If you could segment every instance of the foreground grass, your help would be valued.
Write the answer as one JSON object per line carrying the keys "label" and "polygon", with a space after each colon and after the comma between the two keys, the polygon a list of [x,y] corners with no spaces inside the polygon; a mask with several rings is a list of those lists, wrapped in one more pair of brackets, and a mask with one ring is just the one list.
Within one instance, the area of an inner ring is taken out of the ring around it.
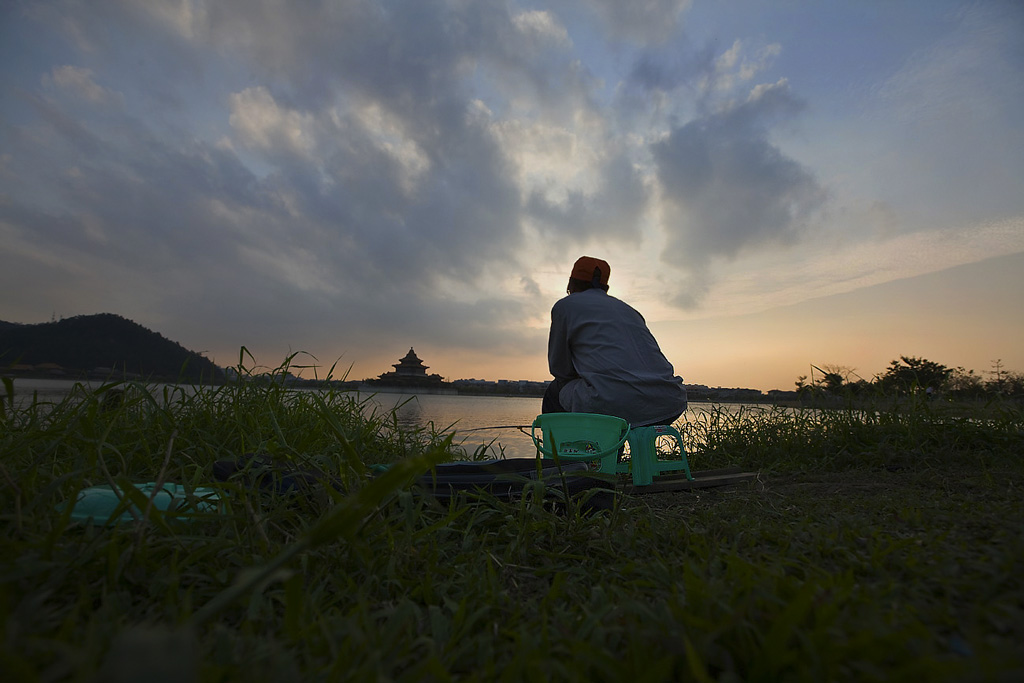
{"label": "foreground grass", "polygon": [[[1014,680],[1024,673],[1024,504],[1021,494],[1024,417],[1019,408],[989,409],[983,421],[948,415],[930,404],[899,410],[707,412],[687,427],[694,469],[736,465],[762,472],[757,482],[727,489],[622,498],[614,511],[583,515],[579,508],[553,510],[529,494],[512,504],[483,499],[446,506],[408,489],[408,480],[435,462],[461,456],[441,434],[401,431],[391,415],[369,414],[348,394],[288,393],[276,386],[246,382],[234,387],[154,395],[138,385],[110,385],[51,406],[5,404],[1,434],[0,669],[8,680],[236,680],[809,680]],[[220,485],[228,500],[223,513],[180,523],[150,509],[147,521],[108,527],[69,523],[66,505],[86,485],[162,480],[198,487],[211,485],[211,462],[253,451],[331,472],[346,482],[345,495],[325,486],[301,497],[270,496],[236,484]],[[372,478],[366,465],[397,462],[387,477]],[[124,389],[123,401],[104,400]]]}

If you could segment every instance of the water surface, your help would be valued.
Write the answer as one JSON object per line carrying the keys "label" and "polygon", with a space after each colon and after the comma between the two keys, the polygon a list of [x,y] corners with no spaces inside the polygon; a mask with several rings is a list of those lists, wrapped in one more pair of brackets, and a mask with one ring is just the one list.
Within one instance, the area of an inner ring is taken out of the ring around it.
{"label": "water surface", "polygon": [[[398,422],[404,426],[432,428],[438,431],[455,432],[455,442],[471,454],[478,449],[485,448],[491,457],[532,457],[536,450],[529,435],[532,422],[540,412],[542,399],[538,397],[435,395],[431,394],[416,395],[379,392],[372,394],[359,394],[360,398],[368,398],[367,409],[387,412],[397,407]],[[16,378],[14,382],[16,398],[29,401],[35,392],[40,401],[56,402],[63,399],[75,384],[72,380]],[[717,408],[717,404],[699,404],[693,403],[681,419],[687,421],[698,419],[700,413]],[[730,404],[727,409],[742,410],[745,404]],[[157,392],[162,385],[153,385]]]}

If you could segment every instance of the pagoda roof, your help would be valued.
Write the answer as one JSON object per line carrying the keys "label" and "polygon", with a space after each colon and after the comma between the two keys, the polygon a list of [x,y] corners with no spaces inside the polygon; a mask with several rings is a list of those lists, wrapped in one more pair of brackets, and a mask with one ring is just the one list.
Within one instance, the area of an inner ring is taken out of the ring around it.
{"label": "pagoda roof", "polygon": [[418,358],[412,346],[409,351],[404,357],[400,359],[400,363],[404,365],[408,365],[413,364],[418,365],[422,365],[422,360]]}

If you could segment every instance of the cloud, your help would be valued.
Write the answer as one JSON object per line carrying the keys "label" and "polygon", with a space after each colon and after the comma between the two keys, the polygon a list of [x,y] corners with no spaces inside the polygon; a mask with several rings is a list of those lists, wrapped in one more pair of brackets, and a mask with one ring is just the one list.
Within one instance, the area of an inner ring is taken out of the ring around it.
{"label": "cloud", "polygon": [[614,156],[600,167],[597,185],[592,193],[572,189],[560,197],[552,199],[539,189],[532,192],[526,207],[531,217],[547,236],[577,242],[601,238],[632,242],[638,239],[642,215],[647,208],[649,192],[641,173],[625,156]]}
{"label": "cloud", "polygon": [[[211,93],[189,61],[177,61],[171,49],[162,80],[145,86],[170,93],[188,90],[190,80],[203,101],[159,112],[114,107],[84,116],[72,103],[33,96],[40,116],[27,126],[5,125],[11,144],[4,168],[21,166],[21,177],[5,181],[0,223],[11,247],[0,261],[17,256],[20,272],[34,268],[75,272],[74,313],[111,309],[154,325],[163,319],[192,334],[203,328],[222,346],[257,344],[284,337],[337,347],[357,343],[375,346],[396,336],[457,348],[522,350],[538,342],[520,322],[532,316],[541,292],[532,280],[521,281],[524,209],[513,161],[497,136],[494,117],[479,108],[470,84],[474,62],[518,73],[522,83],[554,100],[560,91],[538,59],[517,52],[524,39],[565,49],[568,38],[553,16],[539,11],[510,16],[496,2],[456,10],[446,3],[352,3],[319,13],[291,3],[265,2],[231,13],[231,2],[197,7],[191,14],[159,10],[142,20],[137,12],[116,18],[118,33],[136,39],[139,30],[166,32],[153,43],[189,43],[211,71],[219,71],[224,87]],[[52,86],[93,103],[109,98],[93,68],[61,66],[49,75]],[[65,17],[100,51],[110,34],[87,15]],[[43,308],[52,291],[26,296],[23,309]],[[71,142],[80,150],[72,166],[60,149]]]}
{"label": "cloud", "polygon": [[550,11],[531,10],[522,12],[512,17],[512,22],[516,29],[533,42],[534,45],[542,45],[549,44],[561,47],[568,47],[572,45],[565,28]]}
{"label": "cloud", "polygon": [[736,87],[750,81],[759,73],[766,69],[781,51],[781,46],[776,43],[765,45],[753,51],[752,55],[745,51],[743,43],[740,39],[736,39],[731,47],[715,60],[711,68],[701,79],[700,85],[703,90],[731,91]]}
{"label": "cloud", "polygon": [[[758,246],[793,243],[806,230],[812,217],[823,205],[826,193],[810,172],[770,142],[769,135],[771,124],[789,119],[803,108],[784,80],[768,86],[756,86],[745,101],[673,128],[665,139],[652,146],[660,186],[664,227],[669,235],[663,258],[666,263],[683,265],[700,279],[705,279],[708,262],[715,259],[733,259],[743,251]],[[693,295],[678,299],[683,304],[694,304]]]}
{"label": "cloud", "polygon": [[305,157],[313,151],[315,142],[312,138],[309,130],[312,124],[312,117],[307,113],[282,108],[278,105],[265,87],[255,87],[230,95],[231,111],[229,123],[238,134],[244,144],[257,148],[266,149],[281,147]]}
{"label": "cloud", "polygon": [[766,44],[737,38],[725,52],[717,55],[714,41],[699,49],[682,42],[665,46],[647,45],[641,50],[625,82],[626,91],[637,90],[647,93],[668,93],[684,87],[691,94],[697,109],[714,105],[718,97],[731,96],[734,91],[746,87],[759,74],[771,67],[783,50],[779,43]]}
{"label": "cloud", "polygon": [[784,253],[765,251],[741,263],[732,264],[705,301],[703,315],[726,316],[751,313],[776,306],[794,304],[811,299],[850,292],[879,284],[922,275],[965,264],[979,262],[997,255],[1024,252],[1024,216],[939,231],[929,229],[862,239],[864,235],[849,235],[846,241],[814,240],[800,245],[801,260],[795,262]]}
{"label": "cloud", "polygon": [[[562,16],[550,10],[510,11],[503,2],[353,2],[324,8],[284,2],[228,2],[143,6],[118,14],[115,3],[101,3],[97,15],[70,12],[61,25],[74,27],[93,60],[88,66],[57,67],[50,76],[55,86],[97,103],[112,93],[97,85],[113,75],[109,58],[131,52],[138,41],[151,43],[166,69],[159,81],[119,65],[124,87],[135,87],[146,108],[129,99],[85,119],[57,101],[39,101],[63,139],[89,142],[89,151],[60,183],[43,183],[50,197],[18,206],[17,230],[25,251],[41,254],[46,240],[56,238],[96,264],[116,263],[109,282],[88,288],[133,298],[112,275],[156,278],[169,284],[161,305],[173,310],[175,294],[231,303],[237,319],[266,317],[266,305],[281,307],[277,319],[357,319],[367,335],[387,335],[397,326],[459,341],[444,331],[470,309],[484,331],[461,344],[519,336],[514,326],[542,300],[543,290],[534,279],[517,279],[538,263],[523,256],[533,238],[543,242],[546,263],[555,264],[596,240],[612,240],[632,249],[641,245],[656,189],[641,135],[625,135],[598,102],[599,81],[580,63]],[[669,251],[685,251],[684,263],[692,267],[703,257],[732,256],[745,244],[787,236],[795,212],[785,213],[802,177],[764,137],[774,111],[789,116],[784,84],[675,130],[654,149],[663,210],[670,219]],[[619,37],[650,42],[676,30],[688,2],[597,3],[590,6]],[[739,42],[712,62],[699,56],[692,83],[748,81],[774,54],[771,49],[749,51]],[[699,143],[710,166],[707,180],[687,182],[686,175],[701,172],[684,151]],[[45,138],[26,136],[18,158],[47,158]],[[495,293],[480,288],[496,267],[510,274]],[[744,225],[765,208],[776,212],[758,232]],[[739,189],[746,194],[728,210],[716,206]],[[51,173],[42,162],[25,174],[39,179]],[[153,102],[176,103],[154,117]],[[769,197],[779,188],[789,189],[788,200]]]}
{"label": "cloud", "polygon": [[79,97],[94,104],[119,103],[121,99],[119,94],[115,93],[95,83],[92,70],[71,65],[65,65],[53,69],[50,80],[57,88],[73,93]]}
{"label": "cloud", "polygon": [[588,3],[602,20],[606,29],[613,37],[643,43],[651,42],[659,43],[669,39],[678,29],[682,17],[691,5],[691,0],[633,0],[629,2],[622,2],[618,0],[592,0]]}

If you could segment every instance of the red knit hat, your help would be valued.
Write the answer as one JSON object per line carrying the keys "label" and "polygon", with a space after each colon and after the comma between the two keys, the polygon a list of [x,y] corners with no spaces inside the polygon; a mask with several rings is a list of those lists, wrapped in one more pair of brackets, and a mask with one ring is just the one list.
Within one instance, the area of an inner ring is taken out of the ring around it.
{"label": "red knit hat", "polygon": [[573,267],[570,277],[579,280],[597,285],[607,286],[610,274],[610,267],[606,261],[588,256],[583,256],[576,261]]}

